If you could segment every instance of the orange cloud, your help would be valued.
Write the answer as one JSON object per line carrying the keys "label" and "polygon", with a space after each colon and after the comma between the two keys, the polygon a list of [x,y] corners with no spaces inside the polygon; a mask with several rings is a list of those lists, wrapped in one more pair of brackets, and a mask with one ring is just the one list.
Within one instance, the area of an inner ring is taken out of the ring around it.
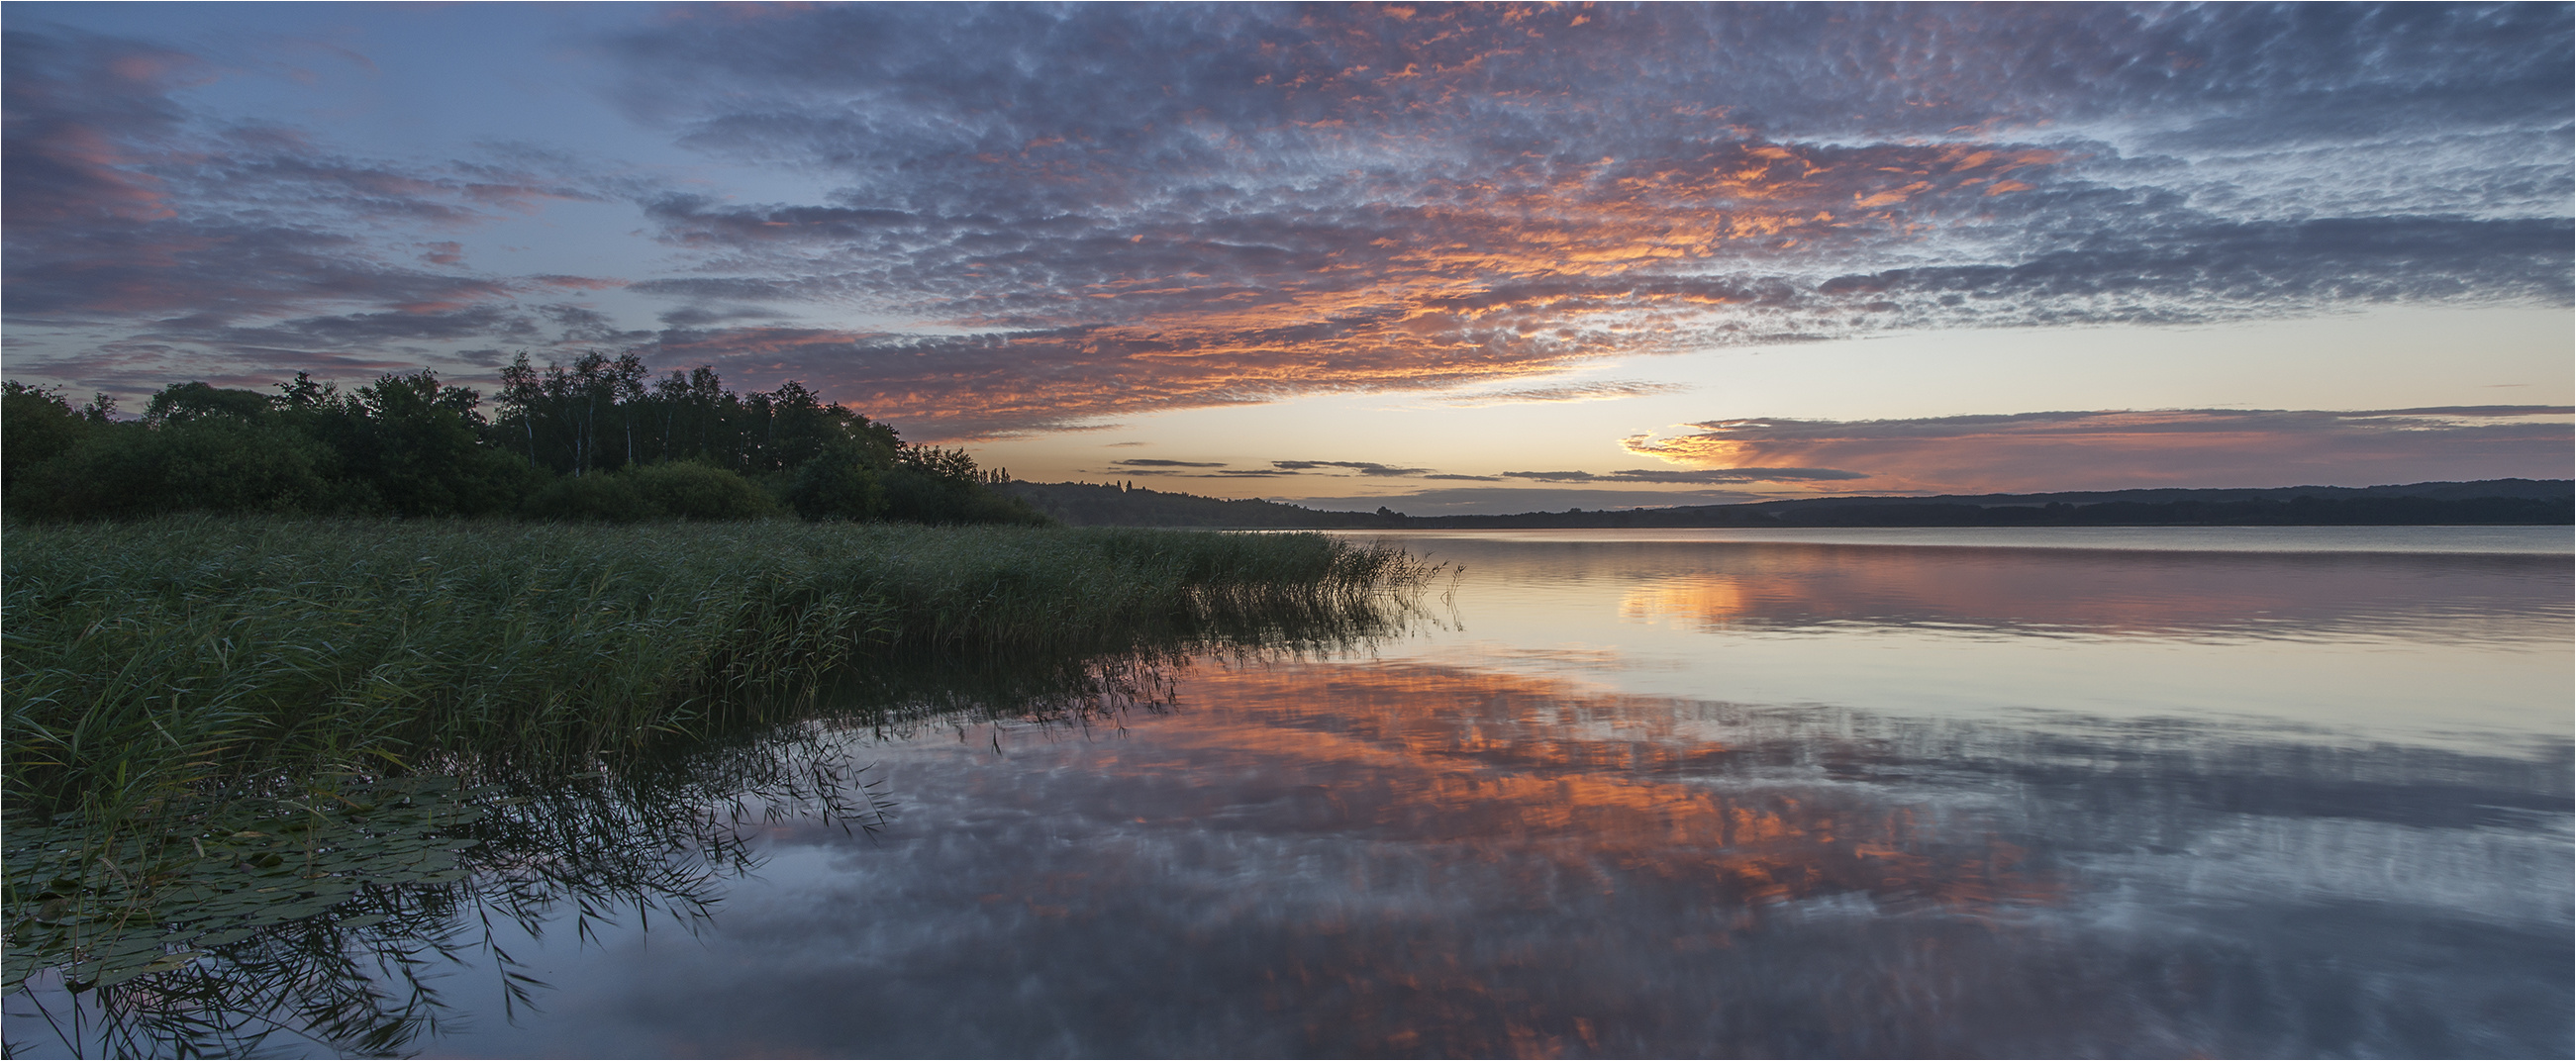
{"label": "orange cloud", "polygon": [[1847,469],[1868,475],[1855,485],[1860,492],[1970,493],[2173,486],[2369,485],[2430,480],[2516,477],[2565,478],[2571,472],[2571,410],[2565,407],[2498,407],[2372,411],[2195,410],[2063,412],[1872,421],[1731,420],[1703,422],[1696,433],[1673,437],[1639,436],[1622,441],[1627,451],[1688,466],[1731,467],[1789,465]]}

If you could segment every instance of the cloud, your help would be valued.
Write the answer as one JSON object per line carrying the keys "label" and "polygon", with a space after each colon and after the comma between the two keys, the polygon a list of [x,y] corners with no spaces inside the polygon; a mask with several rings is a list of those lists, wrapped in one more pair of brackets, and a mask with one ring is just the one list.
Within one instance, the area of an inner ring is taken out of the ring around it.
{"label": "cloud", "polygon": [[1868,474],[1827,468],[1775,467],[1737,467],[1680,471],[1674,470],[1632,469],[1606,473],[1579,471],[1509,471],[1501,473],[1503,477],[1553,482],[1723,483],[1829,481],[1868,478]]}
{"label": "cloud", "polygon": [[[1223,462],[1200,462],[1151,458],[1119,460],[1112,463],[1121,470],[1139,474],[1174,475],[1199,478],[1239,477],[1280,477],[1345,471],[1372,478],[1405,477],[1484,479],[1489,477],[1442,475],[1429,475],[1431,469],[1393,466],[1375,462],[1295,460],[1273,461],[1268,469],[1228,469]],[[1201,472],[1194,469],[1220,469],[1212,472]]]}
{"label": "cloud", "polygon": [[[1324,9],[830,7],[713,28],[698,20],[622,33],[608,43],[629,112],[722,159],[800,168],[836,186],[818,202],[761,203],[669,194],[643,204],[659,238],[745,288],[933,320],[1013,344],[998,370],[1076,384],[1042,407],[976,412],[997,383],[980,365],[951,386],[905,375],[906,407],[961,432],[1316,392],[1453,387],[1539,377],[1600,358],[1913,329],[2275,318],[2381,302],[2570,304],[2569,17],[2564,9],[2051,9],[1999,20],[1970,11],[1670,6],[1588,12],[1582,25],[1514,8]],[[1438,399],[1451,404],[1601,399],[1657,392],[1654,383],[1527,386]],[[887,367],[864,351],[816,352],[860,380]]]}
{"label": "cloud", "polygon": [[[268,347],[405,360],[546,343],[636,345],[660,365],[710,363],[764,387],[791,376],[941,441],[1096,428],[1111,417],[1323,393],[1482,390],[1432,399],[1451,405],[1615,399],[1671,390],[1645,381],[1548,382],[1601,359],[1925,329],[2284,318],[2383,303],[2566,305],[2576,301],[2572,16],[2565,6],[2034,8],[2001,19],[1982,9],[1671,5],[1567,11],[1512,7],[1017,6],[836,5],[767,9],[756,19],[684,7],[584,41],[625,114],[719,164],[778,173],[802,195],[639,178],[639,159],[595,167],[535,149],[477,148],[469,157],[385,160],[335,149],[305,131],[222,112],[200,86],[237,74],[165,45],[65,31],[7,32],[5,313],[14,330],[46,329],[44,362],[148,342],[226,362]],[[500,275],[473,269],[458,233],[576,201],[634,211],[647,276]],[[642,319],[563,324],[545,307],[619,283]]]}
{"label": "cloud", "polygon": [[138,340],[126,340],[91,346],[72,355],[31,363],[13,355],[10,360],[10,375],[34,374],[69,385],[77,393],[100,391],[131,397],[151,392],[171,382],[195,380],[218,386],[262,390],[292,378],[296,372],[309,372],[318,379],[368,381],[382,374],[407,372],[427,367],[419,358],[304,350],[244,347],[221,357],[209,357],[202,347]]}
{"label": "cloud", "polygon": [[[1067,430],[1107,417],[1193,407],[1256,403],[1309,392],[1425,389],[1495,379],[1536,358],[1458,357],[1441,342],[1412,336],[1373,346],[1338,341],[1346,330],[1375,326],[1365,319],[1249,336],[1211,337],[1100,327],[956,336],[922,336],[785,326],[666,330],[649,339],[654,361],[664,364],[713,364],[729,378],[802,379],[833,398],[905,425],[909,438],[960,440],[1035,430]],[[1567,362],[1581,356],[1570,348],[1551,355]]]}
{"label": "cloud", "polygon": [[1318,509],[1369,511],[1382,505],[1410,515],[1509,514],[1582,508],[1587,510],[1661,507],[1736,503],[1772,499],[1772,494],[1719,490],[1665,491],[1602,489],[1559,489],[1516,487],[1477,488],[1466,487],[1435,489],[1379,495],[1280,497],[1274,499]]}
{"label": "cloud", "polygon": [[1612,380],[1512,389],[1445,396],[1436,400],[1444,404],[1472,407],[1522,403],[1549,403],[1604,400],[1688,391],[1692,387],[1686,384],[1633,380]]}
{"label": "cloud", "polygon": [[[179,102],[181,94],[232,75],[200,57],[146,42],[72,31],[4,33],[7,130],[0,151],[0,193],[7,207],[0,307],[20,334],[107,336],[84,351],[45,341],[28,361],[101,378],[140,349],[181,379],[228,371],[227,364],[266,363],[281,372],[296,368],[454,361],[462,344],[535,341],[553,324],[579,341],[606,337],[598,321],[566,324],[552,297],[616,286],[617,280],[555,274],[508,276],[467,271],[461,242],[427,237],[528,213],[551,201],[601,201],[603,194],[562,175],[474,160],[410,163],[356,158],[330,151],[294,129],[212,115]],[[119,390],[159,386],[165,378],[119,381]]]}
{"label": "cloud", "polygon": [[1332,468],[1347,469],[1366,477],[1391,477],[1414,476],[1428,473],[1432,469],[1420,468],[1398,467],[1372,462],[1332,461],[1272,461],[1273,466],[1283,470],[1298,472]]}
{"label": "cloud", "polygon": [[1630,452],[1727,474],[1743,465],[1834,466],[1866,474],[1869,492],[1989,492],[2173,486],[2362,485],[2507,477],[2566,478],[2576,469],[2576,436],[2569,406],[2479,406],[2356,411],[2194,410],[2055,412],[1863,421],[1760,419],[1708,421],[1693,425],[1699,431],[1671,437],[1636,436],[1622,443]]}

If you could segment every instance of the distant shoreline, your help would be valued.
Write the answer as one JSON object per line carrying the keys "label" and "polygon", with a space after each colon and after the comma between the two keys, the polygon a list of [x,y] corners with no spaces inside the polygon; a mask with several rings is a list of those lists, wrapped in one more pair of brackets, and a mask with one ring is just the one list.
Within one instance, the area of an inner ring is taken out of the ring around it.
{"label": "distant shoreline", "polygon": [[1120,485],[1011,482],[1000,487],[1067,524],[1252,529],[1484,529],[1863,527],[2447,526],[2576,525],[2576,481],[2504,479],[2362,487],[2293,487],[2246,489],[2169,489],[1918,497],[1833,497],[1718,505],[1479,515],[1414,516],[1384,508],[1374,512],[1327,511],[1269,501],[1220,499]]}

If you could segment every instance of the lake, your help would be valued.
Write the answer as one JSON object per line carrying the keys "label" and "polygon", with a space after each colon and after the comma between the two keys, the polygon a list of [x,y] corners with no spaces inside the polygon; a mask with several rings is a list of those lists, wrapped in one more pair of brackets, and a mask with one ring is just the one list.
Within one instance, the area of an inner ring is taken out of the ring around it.
{"label": "lake", "polygon": [[[802,729],[796,763],[849,778],[867,805],[853,818],[749,814],[652,857],[688,869],[687,887],[472,899],[447,909],[449,956],[431,956],[436,1013],[395,1048],[428,1056],[1698,1055],[2569,1056],[2575,973],[2576,589],[2566,528],[2070,528],[2022,530],[1550,531],[1375,534],[1454,567],[1397,626],[1365,639],[1132,662],[1073,703]],[[9,1041],[31,1039],[17,999]]]}

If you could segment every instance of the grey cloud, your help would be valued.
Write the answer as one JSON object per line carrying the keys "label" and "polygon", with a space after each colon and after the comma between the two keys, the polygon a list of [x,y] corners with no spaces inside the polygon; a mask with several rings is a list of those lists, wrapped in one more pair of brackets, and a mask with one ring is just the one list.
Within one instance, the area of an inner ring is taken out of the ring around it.
{"label": "grey cloud", "polygon": [[270,348],[365,347],[385,343],[436,341],[499,335],[534,341],[543,335],[536,322],[526,315],[501,306],[484,305],[443,312],[421,313],[384,312],[302,317],[256,326],[234,326],[209,317],[180,318],[162,322],[141,334],[167,341],[202,343],[227,348],[266,347]]}
{"label": "grey cloud", "polygon": [[1523,403],[1546,403],[1603,400],[1687,391],[1692,387],[1683,384],[1634,380],[1610,380],[1513,389],[1447,396],[1438,400],[1446,404],[1474,407],[1478,406]]}
{"label": "grey cloud", "polygon": [[1371,510],[1382,505],[1410,515],[1503,514],[1583,508],[1588,510],[1718,504],[1769,499],[1770,495],[1743,491],[1713,490],[1660,491],[1605,489],[1555,489],[1536,487],[1458,487],[1379,495],[1280,497],[1295,504],[1330,510]]}
{"label": "grey cloud", "polygon": [[1065,138],[1051,160],[1078,176],[1125,155],[1189,176],[1222,170],[1226,151],[1329,145],[1370,134],[1370,122],[1463,132],[1496,146],[1550,143],[1552,112],[1513,104],[1585,88],[1575,101],[1598,117],[1592,140],[1648,138],[1672,126],[1676,107],[1712,107],[1726,122],[1838,139],[1938,134],[1999,123],[2122,120],[2197,139],[2381,136],[2465,124],[2564,121],[2569,14],[2549,6],[2346,5],[2329,8],[2135,8],[2100,5],[2026,10],[2001,19],[1970,9],[1852,9],[1770,5],[1656,5],[1535,19],[1506,10],[1455,8],[1404,21],[1370,13],[1258,8],[990,8],[966,12],[886,6],[835,7],[711,31],[703,22],[642,30],[609,42],[627,65],[622,97],[640,117],[677,124],[703,145],[854,170],[943,161],[972,176],[974,153],[1020,153],[1045,136]]}
{"label": "grey cloud", "polygon": [[714,307],[699,305],[685,305],[660,312],[658,318],[665,326],[672,329],[692,330],[747,320],[773,320],[779,315],[771,310],[742,306]]}
{"label": "grey cloud", "polygon": [[[253,357],[288,366],[421,364],[472,362],[457,343],[604,342],[621,335],[595,310],[544,300],[616,281],[557,275],[514,277],[468,273],[460,243],[425,237],[562,200],[605,201],[581,177],[483,161],[401,164],[342,156],[284,127],[232,121],[176,103],[178,92],[221,73],[203,59],[148,43],[65,31],[5,32],[8,127],[5,146],[5,314],[18,330],[82,329],[106,337],[89,361],[116,363],[122,350],[157,349],[159,372],[197,378],[181,351],[194,349],[210,374]],[[126,381],[148,390],[168,378]]]}
{"label": "grey cloud", "polygon": [[1578,471],[1508,471],[1501,473],[1503,477],[1553,482],[1613,482],[1705,484],[1763,482],[1811,482],[1868,478],[1866,473],[1824,468],[1773,467],[1744,467],[1688,470],[1631,469],[1605,473]]}
{"label": "grey cloud", "polygon": [[[664,238],[729,269],[725,281],[823,299],[865,298],[958,326],[1046,335],[1113,327],[1123,347],[1334,351],[1419,341],[1439,371],[1505,379],[1607,353],[1651,353],[1917,329],[2285,317],[2380,301],[2567,305],[2572,299],[2569,13],[2541,8],[2049,8],[1993,19],[1969,11],[1677,5],[1555,16],[1448,7],[1408,21],[1361,13],[1250,8],[825,8],[730,27],[640,30],[610,40],[630,109],[723,157],[798,164],[841,185],[821,203],[738,204],[685,194],[642,203]],[[1455,396],[1450,402],[1575,400],[1649,392],[1604,384]],[[1401,386],[1333,375],[1273,390]],[[817,284],[822,261],[848,266]]]}
{"label": "grey cloud", "polygon": [[[1339,469],[1352,471],[1363,477],[1407,477],[1484,479],[1488,477],[1423,475],[1428,469],[1395,467],[1373,462],[1325,461],[1274,461],[1272,468],[1252,469],[1228,469],[1223,462],[1199,462],[1163,459],[1129,459],[1112,462],[1119,470],[1140,474],[1176,475],[1195,478],[1295,476]],[[1201,472],[1194,469],[1219,469],[1211,472]]]}
{"label": "grey cloud", "polygon": [[369,380],[381,374],[404,372],[429,367],[418,358],[248,345],[231,347],[211,356],[202,347],[140,340],[124,340],[91,346],[69,355],[33,360],[11,358],[11,376],[32,375],[65,383],[77,392],[102,391],[127,400],[137,399],[167,384],[195,380],[219,386],[264,390],[303,371],[322,379]]}
{"label": "grey cloud", "polygon": [[2264,410],[2218,409],[2059,411],[1860,421],[1769,419],[1712,420],[1692,424],[1738,442],[1878,441],[1943,439],[1992,435],[2005,432],[2045,434],[2060,431],[2086,431],[2112,426],[2125,435],[2169,435],[2259,432],[2295,433],[2324,431],[2396,433],[2497,428],[2563,433],[2563,425],[2517,424],[2528,419],[2576,415],[2576,407],[2551,405],[2496,405],[2429,407],[2379,410]]}
{"label": "grey cloud", "polygon": [[1711,420],[1694,425],[1700,432],[1669,438],[1639,436],[1622,441],[1628,451],[1678,463],[1826,464],[1868,470],[1874,490],[1948,492],[2127,488],[2187,482],[2246,486],[2337,485],[2511,477],[2562,478],[2571,472],[2570,406],[2523,405],[2365,410],[2230,410],[2216,409],[2069,411],[1845,422],[1784,419]]}
{"label": "grey cloud", "polygon": [[2054,307],[2085,310],[2084,319],[2188,319],[2273,306],[2308,308],[2330,303],[2444,299],[2568,304],[2576,295],[2571,279],[2569,245],[2576,240],[2576,224],[2565,218],[2484,220],[2450,217],[2321,218],[2295,223],[2218,224],[2158,232],[2104,231],[2088,249],[2056,251],[2013,266],[1954,266],[1836,277],[1816,287],[1817,294],[1891,311],[1942,317],[1964,299],[2043,322]]}
{"label": "grey cloud", "polygon": [[618,327],[614,319],[589,307],[576,304],[560,303],[525,307],[557,329],[549,341],[553,345],[626,345],[640,342],[649,337],[644,333]]}
{"label": "grey cloud", "polygon": [[189,379],[263,386],[304,370],[324,379],[364,380],[385,372],[423,368],[490,368],[508,357],[495,347],[458,347],[463,342],[498,341],[519,349],[590,345],[620,346],[651,335],[617,330],[595,311],[569,304],[533,305],[483,304],[445,311],[315,315],[240,326],[212,313],[165,319],[137,328],[132,335],[72,355],[36,360],[13,359],[13,370],[73,381],[129,397]]}
{"label": "grey cloud", "polygon": [[[1427,6],[1408,19],[1361,9],[1182,6],[860,6],[656,22],[593,41],[629,114],[725,161],[794,168],[831,188],[805,202],[754,202],[608,173],[532,144],[418,165],[350,156],[281,128],[190,111],[176,89],[208,72],[201,59],[145,43],[62,33],[7,32],[6,310],[12,325],[97,326],[137,341],[277,346],[333,341],[406,354],[426,344],[651,343],[668,358],[795,374],[954,438],[1093,427],[1106,415],[1334,391],[1497,387],[1445,402],[1562,401],[1653,393],[1644,382],[1514,386],[1594,359],[1918,329],[2289,317],[2379,302],[2566,304],[2576,301],[2572,19],[2566,6],[2056,7],[2022,9],[1665,5],[1571,10]],[[568,200],[627,202],[681,263],[626,290],[657,303],[665,330],[648,337],[551,309],[570,280],[473,274],[435,233]],[[855,310],[923,325],[899,336],[779,323]]]}
{"label": "grey cloud", "polygon": [[[1177,408],[1267,401],[1305,388],[1424,389],[1490,380],[1512,374],[1518,365],[1545,365],[1577,354],[1537,343],[1523,353],[1498,336],[1493,359],[1457,363],[1450,348],[1400,333],[1380,341],[1319,343],[1299,352],[1304,371],[1284,380],[1275,361],[1287,338],[1251,342],[1239,335],[1181,335],[1092,327],[962,336],[918,337],[811,328],[769,327],[664,332],[654,342],[657,361],[714,364],[731,379],[745,372],[784,373],[903,425],[908,437],[944,441],[1090,426],[1103,416]],[[1290,331],[1300,335],[1365,335],[1370,322],[1357,319]]]}
{"label": "grey cloud", "polygon": [[692,299],[756,302],[795,301],[812,298],[815,294],[813,285],[779,278],[735,277],[691,277],[643,280],[627,285],[626,290],[643,294],[673,296]]}
{"label": "grey cloud", "polygon": [[1273,466],[1286,471],[1297,472],[1331,468],[1348,469],[1366,477],[1396,477],[1420,475],[1431,470],[1426,468],[1396,467],[1374,462],[1328,461],[1272,461]]}

